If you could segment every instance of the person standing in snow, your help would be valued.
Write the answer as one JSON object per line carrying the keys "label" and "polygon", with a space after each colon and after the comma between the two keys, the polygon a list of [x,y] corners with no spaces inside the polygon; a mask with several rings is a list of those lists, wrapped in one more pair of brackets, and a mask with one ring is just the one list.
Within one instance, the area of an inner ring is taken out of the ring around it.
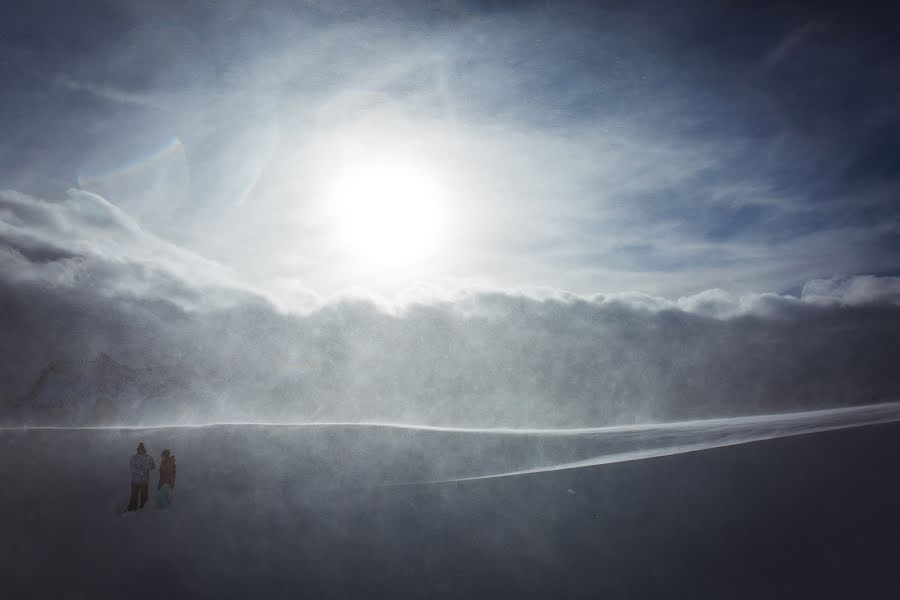
{"label": "person standing in snow", "polygon": [[138,509],[138,499],[140,499],[140,508],[143,508],[148,498],[149,475],[151,470],[156,468],[155,462],[152,456],[148,455],[142,441],[138,446],[136,452],[131,458],[129,463],[131,474],[131,490],[128,511],[134,511]]}
{"label": "person standing in snow", "polygon": [[157,501],[157,505],[161,508],[165,508],[170,505],[175,486],[176,470],[176,463],[175,458],[169,449],[165,449],[161,454]]}

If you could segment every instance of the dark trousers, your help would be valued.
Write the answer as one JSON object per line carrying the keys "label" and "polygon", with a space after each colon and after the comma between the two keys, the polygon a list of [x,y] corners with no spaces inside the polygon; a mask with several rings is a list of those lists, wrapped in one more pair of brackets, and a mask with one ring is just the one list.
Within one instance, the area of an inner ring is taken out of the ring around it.
{"label": "dark trousers", "polygon": [[143,508],[148,498],[148,482],[143,482],[141,483],[131,482],[131,490],[128,508],[129,511],[134,511],[138,509],[138,497],[140,497],[140,508]]}

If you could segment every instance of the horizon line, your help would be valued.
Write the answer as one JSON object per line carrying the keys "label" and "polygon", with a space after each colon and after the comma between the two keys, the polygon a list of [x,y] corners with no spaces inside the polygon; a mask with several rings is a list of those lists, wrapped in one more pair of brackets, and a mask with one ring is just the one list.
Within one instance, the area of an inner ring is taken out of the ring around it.
{"label": "horizon line", "polygon": [[671,429],[689,429],[719,425],[746,425],[768,422],[785,422],[817,416],[832,416],[873,412],[898,412],[896,419],[900,421],[900,401],[893,401],[854,406],[786,412],[661,422],[616,424],[592,427],[562,428],[508,427],[477,427],[373,421],[307,421],[285,422],[259,421],[223,421],[203,423],[187,423],[140,425],[21,425],[0,427],[0,431],[55,430],[75,431],[80,430],[127,430],[131,431],[165,429],[196,429],[222,427],[281,427],[285,428],[344,427],[361,427],[428,431],[454,433],[514,435],[579,435]]}

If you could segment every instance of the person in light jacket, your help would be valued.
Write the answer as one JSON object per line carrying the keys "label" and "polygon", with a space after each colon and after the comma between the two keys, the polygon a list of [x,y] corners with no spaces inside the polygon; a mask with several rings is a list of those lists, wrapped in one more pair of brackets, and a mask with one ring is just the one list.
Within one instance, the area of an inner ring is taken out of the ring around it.
{"label": "person in light jacket", "polygon": [[[139,508],[143,508],[148,498],[148,491],[150,471],[156,468],[154,459],[147,453],[142,441],[138,446],[136,452],[131,458],[129,463],[131,474],[131,490],[128,511],[134,511]],[[138,500],[140,501],[139,507]]]}

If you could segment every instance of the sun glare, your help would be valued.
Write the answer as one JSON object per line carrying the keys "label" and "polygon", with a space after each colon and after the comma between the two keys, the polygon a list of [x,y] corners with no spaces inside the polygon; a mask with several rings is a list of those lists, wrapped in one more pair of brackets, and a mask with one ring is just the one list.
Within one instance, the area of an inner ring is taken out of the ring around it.
{"label": "sun glare", "polygon": [[350,167],[338,174],[333,183],[329,205],[338,244],[342,250],[371,268],[386,269],[401,268],[427,260],[438,248],[441,229],[441,208],[439,187],[426,170],[410,164],[385,162]]}

